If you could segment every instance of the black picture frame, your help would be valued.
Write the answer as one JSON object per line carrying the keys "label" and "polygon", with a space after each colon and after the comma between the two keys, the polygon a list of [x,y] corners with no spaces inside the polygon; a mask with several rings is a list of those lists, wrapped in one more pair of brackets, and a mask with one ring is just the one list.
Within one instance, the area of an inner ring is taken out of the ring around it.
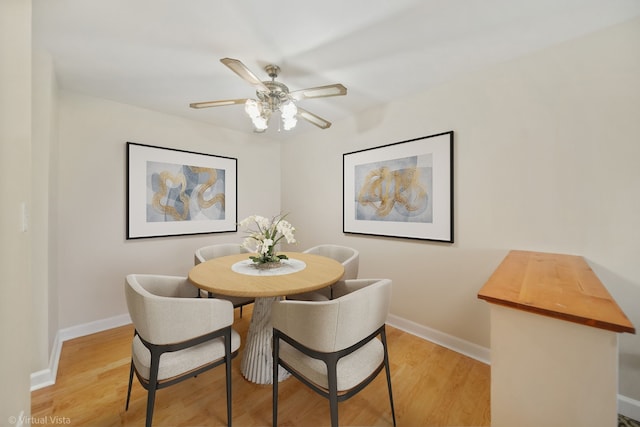
{"label": "black picture frame", "polygon": [[440,133],[343,154],[343,232],[347,234],[357,234],[454,243],[453,216],[454,212],[453,195],[454,167],[453,158],[453,131]]}
{"label": "black picture frame", "polygon": [[127,216],[126,239],[134,239],[216,233],[237,231],[237,159],[229,157],[150,145],[128,142],[126,146],[127,180]]}

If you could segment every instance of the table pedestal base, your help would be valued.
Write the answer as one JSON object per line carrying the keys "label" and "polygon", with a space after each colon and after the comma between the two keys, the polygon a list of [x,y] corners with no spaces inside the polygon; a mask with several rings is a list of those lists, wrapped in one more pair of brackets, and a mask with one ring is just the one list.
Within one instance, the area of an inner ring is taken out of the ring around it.
{"label": "table pedestal base", "polygon": [[[272,339],[271,306],[275,301],[279,301],[282,297],[268,297],[266,298],[256,298],[254,304],[253,312],[248,331],[244,350],[243,351],[241,363],[241,373],[247,380],[258,384],[272,384],[273,361],[272,354]],[[283,368],[279,366],[278,381],[282,381],[290,376],[290,373]]]}

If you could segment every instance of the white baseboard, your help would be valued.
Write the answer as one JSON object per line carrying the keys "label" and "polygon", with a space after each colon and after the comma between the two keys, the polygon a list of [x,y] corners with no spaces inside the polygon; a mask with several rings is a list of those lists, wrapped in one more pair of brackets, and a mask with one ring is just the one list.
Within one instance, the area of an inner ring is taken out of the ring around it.
{"label": "white baseboard", "polygon": [[109,318],[83,324],[59,330],[55,337],[51,354],[48,368],[31,374],[31,391],[55,384],[59,360],[63,342],[69,340],[110,329],[126,325],[131,323],[131,319],[128,313]]}
{"label": "white baseboard", "polygon": [[15,426],[16,427],[23,427],[25,424],[26,418],[24,410],[23,411],[22,410],[16,419],[15,417],[15,423],[14,423],[12,419],[9,419],[10,424],[15,424]]}
{"label": "white baseboard", "polygon": [[389,315],[387,322],[389,325],[421,338],[439,345],[479,361],[486,364],[490,364],[490,350],[484,347],[445,333],[394,315]]}
{"label": "white baseboard", "polygon": [[634,420],[640,421],[640,401],[621,395],[618,395],[618,413]]}
{"label": "white baseboard", "polygon": [[58,332],[61,341],[64,342],[64,341],[80,337],[132,323],[129,314],[120,315],[105,319],[95,321],[63,329]]}

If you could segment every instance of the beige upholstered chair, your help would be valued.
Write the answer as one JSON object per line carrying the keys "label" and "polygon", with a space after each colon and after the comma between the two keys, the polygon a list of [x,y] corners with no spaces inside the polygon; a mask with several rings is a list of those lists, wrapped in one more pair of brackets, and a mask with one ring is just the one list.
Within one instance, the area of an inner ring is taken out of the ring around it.
{"label": "beige upholstered chair", "polygon": [[[329,257],[343,264],[345,272],[341,280],[347,280],[356,279],[358,275],[359,261],[359,251],[349,247],[331,244],[323,244],[308,249],[303,252]],[[319,301],[329,300],[333,298],[332,294],[333,286],[329,286],[319,290],[290,296],[288,299],[296,300]]]}
{"label": "beige upholstered chair", "polygon": [[156,390],[169,386],[222,364],[226,364],[226,391],[228,424],[231,425],[231,359],[236,356],[240,345],[240,338],[237,332],[231,328],[233,321],[233,305],[228,301],[217,299],[202,299],[194,298],[199,290],[182,277],[150,275],[127,275],[125,283],[125,292],[128,309],[135,328],[132,346],[132,355],[126,406],[128,410],[134,372],[144,388],[148,391],[146,420],[146,426],[151,427]]}
{"label": "beige upholstered chair", "polygon": [[331,426],[338,427],[338,403],[351,397],[368,385],[385,367],[393,422],[395,427],[395,414],[392,393],[385,327],[391,292],[391,279],[376,280],[359,279],[339,282],[334,286],[334,299],[327,301],[303,301],[287,300],[275,302],[272,307],[273,351],[273,427],[277,426],[278,382],[278,365],[282,366],[306,385],[330,401]]}
{"label": "beige upholstered chair", "polygon": [[[238,244],[230,243],[223,244],[216,244],[200,248],[195,251],[194,258],[194,264],[197,265],[210,259],[230,255],[245,253],[249,253],[250,252]],[[240,308],[240,317],[242,317],[242,310],[243,306],[250,304],[254,302],[254,298],[246,297],[238,297],[219,295],[208,293],[209,298],[218,298],[228,300],[232,302],[234,308]]]}

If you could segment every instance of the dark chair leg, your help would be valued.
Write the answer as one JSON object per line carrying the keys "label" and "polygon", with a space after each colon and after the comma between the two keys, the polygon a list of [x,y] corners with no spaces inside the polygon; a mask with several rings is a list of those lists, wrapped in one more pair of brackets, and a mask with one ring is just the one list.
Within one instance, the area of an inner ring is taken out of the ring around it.
{"label": "dark chair leg", "polygon": [[155,395],[156,391],[155,386],[152,389],[150,383],[150,387],[148,391],[147,407],[146,416],[146,421],[145,426],[148,427],[152,427],[152,421],[155,399]]}
{"label": "dark chair leg", "polygon": [[329,396],[331,423],[331,427],[338,427],[338,402],[337,379],[337,360],[327,361],[327,372],[328,376]]}
{"label": "dark chair leg", "polygon": [[158,383],[158,376],[160,353],[156,354],[152,349],[151,352],[151,363],[148,387],[147,409],[146,416],[146,427],[152,427],[152,420],[155,401],[155,396]]}
{"label": "dark chair leg", "polygon": [[131,362],[129,379],[127,397],[126,402],[125,411],[127,411],[129,406],[132,387],[133,376],[134,374],[134,370],[133,359]]}
{"label": "dark chair leg", "polygon": [[228,427],[232,427],[232,386],[231,379],[232,375],[231,370],[231,333],[230,327],[225,335],[225,358],[226,380],[227,407]]}
{"label": "dark chair leg", "polygon": [[242,318],[243,311],[243,307],[241,304],[240,309],[240,318]]}
{"label": "dark chair leg", "polygon": [[386,332],[384,328],[381,333],[381,339],[383,344],[384,352],[384,361],[386,373],[388,388],[391,409],[393,422],[394,427],[396,426],[396,421],[394,405],[392,390],[389,361],[388,356],[386,336]]}
{"label": "dark chair leg", "polygon": [[272,426],[277,427],[277,421],[278,399],[278,370],[279,348],[279,338],[275,337],[273,339],[272,372],[272,388],[273,396],[272,411],[273,417]]}

